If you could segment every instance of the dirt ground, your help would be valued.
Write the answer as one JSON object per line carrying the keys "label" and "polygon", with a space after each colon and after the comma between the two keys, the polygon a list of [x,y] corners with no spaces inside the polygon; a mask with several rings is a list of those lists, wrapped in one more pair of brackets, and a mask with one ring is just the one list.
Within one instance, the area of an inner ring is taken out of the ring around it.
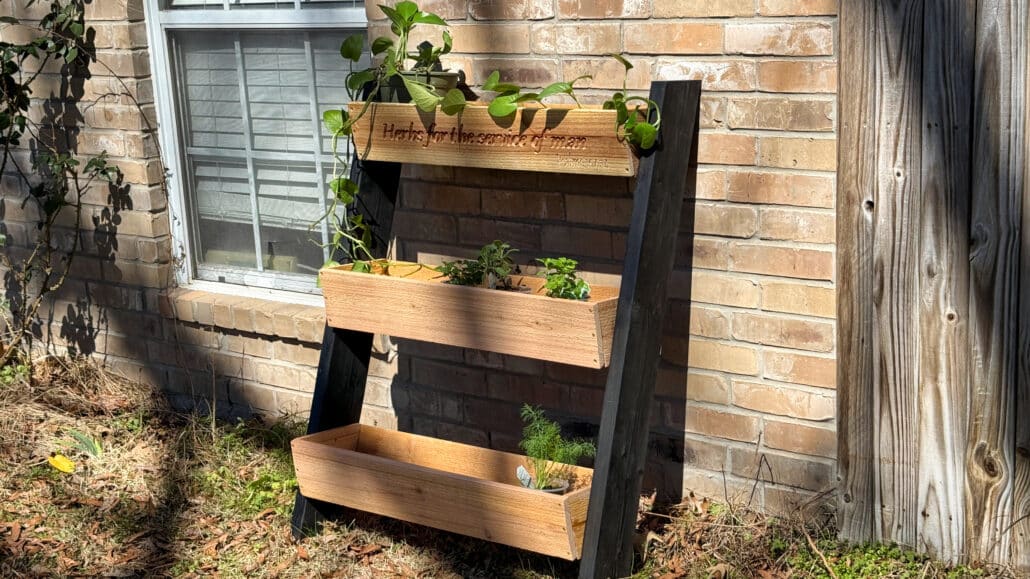
{"label": "dirt ground", "polygon": [[[170,409],[159,392],[103,372],[93,363],[53,361],[37,365],[31,376],[19,371],[0,372],[0,576],[351,577],[391,578],[513,577],[520,578],[575,577],[577,564],[358,512],[348,512],[317,535],[298,542],[291,537],[289,521],[296,487],[288,441],[303,432],[303,424],[290,418],[228,422]],[[920,577],[1015,576],[1003,569],[949,568],[892,546],[848,546],[833,541],[832,515],[815,503],[802,511],[806,520],[771,519],[739,506],[693,497],[674,507],[657,509],[647,497],[642,497],[636,577],[672,578],[681,577]]]}

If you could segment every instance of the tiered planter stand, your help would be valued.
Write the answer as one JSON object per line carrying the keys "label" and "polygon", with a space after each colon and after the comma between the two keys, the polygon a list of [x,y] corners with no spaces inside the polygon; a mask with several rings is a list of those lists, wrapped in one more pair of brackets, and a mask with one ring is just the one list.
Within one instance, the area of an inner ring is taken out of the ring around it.
{"label": "tiered planter stand", "polygon": [[[389,235],[402,162],[609,175],[638,175],[620,290],[595,286],[590,302],[542,297],[537,286],[527,294],[444,285],[434,272],[413,264],[390,262],[388,270],[373,274],[350,272],[346,266],[322,271],[327,321],[307,436],[293,441],[300,490],[293,519],[297,537],[314,531],[317,523],[341,505],[568,559],[582,558],[580,577],[627,576],[632,560],[632,542],[647,440],[649,411],[656,378],[666,285],[674,262],[678,231],[686,198],[694,197],[700,81],[654,82],[650,96],[663,110],[662,136],[656,148],[638,162],[621,143],[612,144],[615,123],[609,111],[548,108],[520,112],[504,127],[473,106],[457,117],[420,113],[411,105],[374,105],[356,129],[356,142],[361,160],[353,168],[381,252]],[[523,456],[359,425],[373,332],[609,370],[594,470],[577,468],[574,488],[563,496],[521,488],[512,476]]]}

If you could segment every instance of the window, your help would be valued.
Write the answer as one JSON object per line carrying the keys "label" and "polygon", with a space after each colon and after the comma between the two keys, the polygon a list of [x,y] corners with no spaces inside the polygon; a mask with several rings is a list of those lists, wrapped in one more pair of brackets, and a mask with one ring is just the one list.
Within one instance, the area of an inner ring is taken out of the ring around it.
{"label": "window", "polygon": [[184,268],[180,282],[196,280],[314,293],[316,272],[328,256],[320,244],[327,241],[328,230],[310,227],[326,210],[328,177],[333,171],[329,136],[322,127],[321,114],[346,102],[344,80],[348,68],[338,51],[343,37],[365,31],[365,12],[362,2],[325,0],[148,0],[148,19],[155,69],[155,94],[161,119],[161,137],[164,160],[171,172],[170,193],[176,244],[181,250]]}

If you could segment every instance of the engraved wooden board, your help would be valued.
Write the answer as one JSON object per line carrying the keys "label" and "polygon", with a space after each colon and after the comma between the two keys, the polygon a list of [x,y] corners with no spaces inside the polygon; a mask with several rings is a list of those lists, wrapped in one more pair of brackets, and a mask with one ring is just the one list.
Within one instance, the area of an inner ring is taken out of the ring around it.
{"label": "engraved wooden board", "polygon": [[[485,105],[469,104],[462,113],[451,117],[438,110],[426,114],[412,104],[374,103],[352,129],[358,155],[367,160],[500,169],[619,176],[636,175],[638,160],[628,145],[616,136],[616,112],[593,107],[555,106],[521,108],[511,116],[499,119],[490,116]],[[364,103],[349,103],[350,115],[357,115]]]}

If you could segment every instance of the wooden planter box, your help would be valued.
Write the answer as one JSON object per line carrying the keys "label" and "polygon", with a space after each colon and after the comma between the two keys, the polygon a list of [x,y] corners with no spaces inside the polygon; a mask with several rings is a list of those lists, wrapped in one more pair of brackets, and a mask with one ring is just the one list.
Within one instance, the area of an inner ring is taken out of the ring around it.
{"label": "wooden planter box", "polygon": [[594,368],[605,368],[609,362],[618,298],[617,288],[592,285],[591,298],[586,301],[551,298],[544,295],[544,279],[536,276],[514,276],[514,281],[530,287],[532,292],[526,293],[459,286],[445,283],[447,278],[427,267],[405,262],[392,262],[384,274],[355,273],[349,265],[323,269],[320,274],[324,294],[327,324],[334,327],[476,349]]}
{"label": "wooden planter box", "polygon": [[[469,104],[461,114],[450,116],[438,111],[425,113],[412,104],[374,103],[353,126],[353,136],[358,154],[364,159],[404,163],[617,176],[634,176],[639,162],[631,149],[616,133],[616,112],[595,107],[578,108],[564,105],[525,107],[508,117],[496,119],[490,116],[485,105]],[[349,104],[351,117],[357,116],[364,103]]]}
{"label": "wooden planter box", "polygon": [[527,460],[523,456],[363,425],[353,425],[295,439],[292,443],[297,478],[302,496],[570,560],[580,557],[590,491],[592,469],[573,467],[576,479],[574,489],[563,496],[520,487],[514,471]]}

